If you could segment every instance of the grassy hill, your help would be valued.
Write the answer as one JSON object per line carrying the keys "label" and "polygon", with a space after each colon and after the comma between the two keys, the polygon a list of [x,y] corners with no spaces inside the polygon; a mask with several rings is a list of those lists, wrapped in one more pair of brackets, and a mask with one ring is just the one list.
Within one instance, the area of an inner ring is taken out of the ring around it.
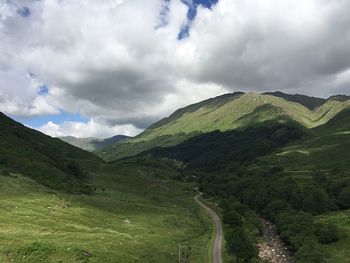
{"label": "grassy hill", "polygon": [[28,128],[14,121],[0,112],[0,168],[3,172],[8,174],[11,172],[21,173],[40,183],[55,189],[59,189],[74,192],[78,191],[89,192],[89,187],[83,182],[87,175],[84,164],[89,163],[98,163],[102,161],[92,154],[70,145],[58,139],[52,138],[41,133]]}
{"label": "grassy hill", "polygon": [[159,146],[172,146],[184,141],[201,133],[207,133],[215,130],[224,131],[236,129],[242,129],[272,120],[282,124],[287,117],[307,128],[313,128],[326,123],[340,112],[345,109],[350,107],[350,101],[343,96],[334,97],[327,100],[307,97],[300,95],[288,95],[281,93],[261,94],[249,93],[245,94],[241,93],[234,93],[221,96],[198,103],[184,108],[177,111],[168,117],[152,125],[142,133],[134,138],[127,141],[112,145],[96,152],[100,156],[106,160],[113,160],[134,155],[148,149]]}
{"label": "grassy hill", "polygon": [[112,144],[124,141],[131,138],[131,137],[123,135],[117,135],[112,137],[104,139],[92,138],[78,138],[71,136],[61,137],[57,137],[60,139],[65,142],[82,149],[88,151],[92,151],[107,147],[108,146]]}
{"label": "grassy hill", "polygon": [[146,262],[177,262],[179,243],[186,243],[192,249],[188,252],[191,262],[209,262],[209,251],[212,235],[212,226],[209,217],[193,201],[195,184],[178,181],[182,174],[175,162],[161,161],[150,158],[136,158],[107,164],[90,153],[26,127],[1,114],[0,121],[0,262],[38,263],[57,262],[77,263],[98,262],[125,263]]}

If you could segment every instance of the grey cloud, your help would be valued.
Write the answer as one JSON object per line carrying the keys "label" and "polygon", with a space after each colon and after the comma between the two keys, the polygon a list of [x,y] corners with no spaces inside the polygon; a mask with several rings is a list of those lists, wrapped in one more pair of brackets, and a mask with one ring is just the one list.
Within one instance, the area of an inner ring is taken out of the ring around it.
{"label": "grey cloud", "polygon": [[[226,30],[232,30],[232,34],[226,34],[226,38],[218,39],[216,44],[200,51],[203,53],[208,54],[204,60],[199,63],[200,70],[196,71],[195,77],[199,81],[213,81],[224,85],[234,90],[238,89],[247,90],[259,90],[263,91],[272,89],[291,90],[302,93],[312,93],[316,96],[326,93],[334,92],[340,89],[328,81],[333,77],[350,68],[350,18],[348,14],[350,7],[349,1],[339,1],[326,4],[319,0],[319,9],[326,8],[330,9],[325,14],[318,10],[314,10],[315,19],[321,20],[314,30],[306,25],[300,25],[292,30],[288,28],[289,25],[282,24],[276,19],[261,25],[257,12],[246,19],[250,21],[245,24],[241,24],[233,18],[231,27]],[[197,41],[201,40],[200,34],[207,30],[198,25],[199,36]],[[321,87],[328,90],[316,90]],[[212,38],[216,38],[215,31]]]}
{"label": "grey cloud", "polygon": [[[326,96],[336,93],[349,94],[350,76],[350,2],[346,0],[329,1],[319,0],[296,1],[292,0],[281,1],[277,5],[275,0],[262,0],[244,1],[220,0],[212,10],[200,9],[191,29],[191,36],[181,42],[176,39],[180,27],[186,19],[187,7],[179,1],[171,1],[164,25],[156,29],[163,6],[161,1],[149,1],[148,5],[142,0],[116,2],[111,0],[79,6],[79,1],[25,1],[32,14],[25,18],[8,15],[0,21],[0,77],[0,92],[12,95],[20,105],[30,104],[36,98],[27,99],[28,94],[35,97],[35,87],[28,87],[26,92],[21,91],[28,84],[27,80],[17,80],[21,88],[15,88],[11,91],[9,87],[17,85],[15,76],[23,79],[26,70],[32,70],[42,81],[51,87],[45,103],[38,103],[36,114],[52,111],[46,103],[57,109],[62,109],[73,112],[79,110],[86,116],[110,126],[130,123],[142,129],[185,103],[195,102],[204,96],[214,96],[224,91],[267,91],[280,90],[292,93],[303,93],[315,96]],[[40,110],[40,105],[46,105],[46,110]]]}

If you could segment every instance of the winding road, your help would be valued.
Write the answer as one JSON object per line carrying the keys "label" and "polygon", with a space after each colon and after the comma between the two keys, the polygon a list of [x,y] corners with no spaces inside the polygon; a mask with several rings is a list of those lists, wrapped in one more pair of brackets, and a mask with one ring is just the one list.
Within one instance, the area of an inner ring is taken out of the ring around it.
{"label": "winding road", "polygon": [[211,217],[213,221],[215,228],[215,241],[213,249],[213,263],[222,263],[221,249],[222,243],[222,227],[220,219],[218,215],[210,208],[201,202],[199,198],[204,194],[200,192],[194,198],[195,202],[204,209],[206,210]]}

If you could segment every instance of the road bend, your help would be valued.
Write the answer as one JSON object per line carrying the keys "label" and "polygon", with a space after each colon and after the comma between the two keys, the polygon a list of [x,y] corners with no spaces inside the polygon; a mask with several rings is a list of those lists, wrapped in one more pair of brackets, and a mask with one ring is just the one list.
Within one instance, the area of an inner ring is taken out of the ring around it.
{"label": "road bend", "polygon": [[205,209],[212,219],[215,227],[215,241],[213,249],[213,263],[222,263],[222,257],[221,253],[222,239],[223,234],[222,231],[222,225],[219,217],[216,212],[215,212],[210,208],[200,201],[200,197],[204,194],[199,192],[194,198],[195,202],[204,209]]}

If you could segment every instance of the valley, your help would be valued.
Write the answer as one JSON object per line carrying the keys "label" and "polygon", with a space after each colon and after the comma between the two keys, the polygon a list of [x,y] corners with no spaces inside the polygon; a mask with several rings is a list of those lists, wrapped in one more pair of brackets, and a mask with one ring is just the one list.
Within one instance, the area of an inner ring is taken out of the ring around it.
{"label": "valley", "polygon": [[92,173],[89,181],[96,189],[93,195],[80,195],[70,194],[54,191],[18,174],[0,175],[0,186],[2,190],[0,194],[0,262],[122,262],[178,262],[178,244],[186,241],[191,250],[188,255],[191,262],[208,262],[208,248],[211,238],[211,222],[207,215],[193,201],[194,192],[192,183],[184,184],[170,178],[177,175],[175,171],[165,165],[164,167],[140,160],[107,165],[103,164]]}
{"label": "valley", "polygon": [[[350,125],[350,100],[342,95],[324,99],[279,93],[260,94],[250,93],[234,93],[220,96],[180,109],[168,117],[152,125],[138,136],[117,142],[117,136],[99,149],[89,152],[26,127],[1,114],[0,123],[0,262],[40,263],[53,262],[81,263],[86,262],[129,262],[182,263],[257,262],[265,260],[273,262],[320,263],[326,262],[339,263],[348,262],[350,227],[349,217],[350,201]],[[85,148],[90,141],[84,139],[79,147]]]}

